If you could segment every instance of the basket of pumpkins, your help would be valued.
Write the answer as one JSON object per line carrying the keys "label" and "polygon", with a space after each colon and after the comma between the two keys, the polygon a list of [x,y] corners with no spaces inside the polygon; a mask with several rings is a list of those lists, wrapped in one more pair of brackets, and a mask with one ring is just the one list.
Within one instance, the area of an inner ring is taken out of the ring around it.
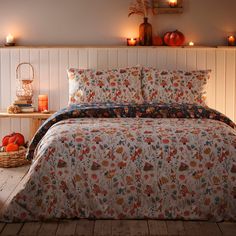
{"label": "basket of pumpkins", "polygon": [[0,146],[0,167],[8,168],[11,167],[16,167],[28,164],[31,163],[27,160],[26,159],[26,155],[27,145],[25,142],[24,136],[22,134],[18,133],[13,133],[9,135],[6,135],[2,140],[2,146]]}

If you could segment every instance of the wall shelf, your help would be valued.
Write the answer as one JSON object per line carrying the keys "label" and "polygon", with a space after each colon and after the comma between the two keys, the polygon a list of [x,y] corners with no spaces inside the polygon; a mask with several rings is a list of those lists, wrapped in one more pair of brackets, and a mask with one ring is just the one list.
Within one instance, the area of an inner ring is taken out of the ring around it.
{"label": "wall shelf", "polygon": [[158,3],[157,14],[179,14],[183,13],[183,0],[178,0],[178,6],[176,7],[172,7],[174,8],[169,7],[168,2],[168,0],[158,0]]}

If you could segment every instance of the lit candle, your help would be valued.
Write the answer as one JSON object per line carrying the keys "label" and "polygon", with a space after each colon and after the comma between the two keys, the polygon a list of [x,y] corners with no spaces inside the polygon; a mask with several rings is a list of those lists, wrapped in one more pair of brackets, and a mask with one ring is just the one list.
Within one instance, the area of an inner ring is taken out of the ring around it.
{"label": "lit candle", "polygon": [[236,44],[236,37],[232,35],[230,36],[228,36],[228,46],[235,46]]}
{"label": "lit candle", "polygon": [[173,7],[177,7],[178,3],[177,4],[177,0],[169,0],[169,6],[175,8]]}
{"label": "lit candle", "polygon": [[190,41],[192,42],[189,42],[189,46],[194,46],[194,42]]}
{"label": "lit candle", "polygon": [[127,45],[130,46],[136,46],[137,42],[137,39],[135,38],[128,38],[127,41]]}
{"label": "lit candle", "polygon": [[15,43],[14,42],[14,38],[11,34],[8,34],[7,38],[6,36],[6,43],[9,44]]}
{"label": "lit candle", "polygon": [[48,95],[39,95],[38,98],[38,111],[40,112],[44,112],[48,111]]}

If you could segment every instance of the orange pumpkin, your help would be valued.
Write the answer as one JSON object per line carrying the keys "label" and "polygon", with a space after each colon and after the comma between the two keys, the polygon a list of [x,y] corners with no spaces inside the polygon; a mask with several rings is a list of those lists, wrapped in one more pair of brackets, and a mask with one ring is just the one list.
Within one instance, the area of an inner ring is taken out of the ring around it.
{"label": "orange pumpkin", "polygon": [[11,143],[15,143],[19,145],[17,146],[21,146],[25,145],[25,140],[23,135],[19,133],[13,133],[9,135],[6,135],[2,140],[2,146],[6,146]]}
{"label": "orange pumpkin", "polygon": [[23,146],[25,143],[24,136],[22,134],[18,133],[14,133],[13,132],[12,137],[9,138],[9,143],[15,143],[19,145],[19,146]]}
{"label": "orange pumpkin", "polygon": [[163,45],[163,41],[162,37],[158,36],[154,36],[153,39],[153,46],[162,46]]}
{"label": "orange pumpkin", "polygon": [[2,142],[2,146],[7,146],[9,142],[9,137],[10,139],[11,135],[6,135],[8,136],[3,137]]}
{"label": "orange pumpkin", "polygon": [[7,145],[6,148],[6,152],[10,152],[17,151],[19,150],[19,146],[18,145],[14,143],[11,143]]}
{"label": "orange pumpkin", "polygon": [[183,45],[185,40],[185,36],[179,31],[178,30],[171,32],[167,32],[164,36],[164,41],[166,45],[171,46],[179,46]]}

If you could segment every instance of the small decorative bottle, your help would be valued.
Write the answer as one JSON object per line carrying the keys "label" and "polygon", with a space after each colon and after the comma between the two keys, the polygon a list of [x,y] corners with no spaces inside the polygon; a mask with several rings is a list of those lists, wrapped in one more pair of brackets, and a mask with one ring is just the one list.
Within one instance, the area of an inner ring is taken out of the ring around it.
{"label": "small decorative bottle", "polygon": [[148,18],[146,17],[144,17],[144,22],[140,25],[139,30],[139,41],[141,46],[152,46],[152,26],[149,22],[148,24]]}

